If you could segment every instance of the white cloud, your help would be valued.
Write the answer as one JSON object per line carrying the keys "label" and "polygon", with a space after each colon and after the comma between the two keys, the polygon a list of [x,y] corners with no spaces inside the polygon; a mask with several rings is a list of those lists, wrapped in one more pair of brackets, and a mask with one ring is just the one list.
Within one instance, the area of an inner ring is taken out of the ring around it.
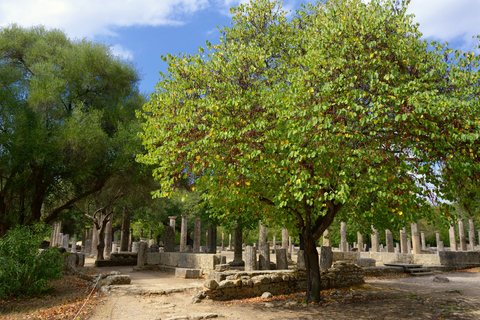
{"label": "white cloud", "polygon": [[480,1],[476,0],[412,0],[408,12],[415,14],[415,21],[420,24],[419,29],[425,38],[439,40],[442,42],[447,41],[451,43],[455,42],[462,51],[471,51],[474,45],[478,45],[477,40],[471,37],[480,34],[480,24],[478,18],[480,15]]}
{"label": "white cloud", "polygon": [[140,1],[124,0],[30,0],[1,0],[0,5],[0,26],[6,26],[12,23],[16,23],[22,26],[27,27],[41,24],[49,28],[58,28],[64,30],[71,38],[91,38],[97,35],[115,35],[115,27],[126,27],[142,25],[153,26],[182,24],[186,15],[192,14],[209,6],[208,0],[144,0]]}
{"label": "white cloud", "polygon": [[115,45],[110,46],[110,51],[111,49],[112,54],[125,60],[133,60],[133,52],[129,50],[124,48],[120,45],[119,44],[115,44]]}

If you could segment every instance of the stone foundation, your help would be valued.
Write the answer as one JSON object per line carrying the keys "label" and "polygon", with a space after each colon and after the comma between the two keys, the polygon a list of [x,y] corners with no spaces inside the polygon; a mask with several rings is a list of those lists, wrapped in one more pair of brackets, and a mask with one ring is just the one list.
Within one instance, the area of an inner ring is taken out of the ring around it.
{"label": "stone foundation", "polygon": [[147,252],[146,255],[147,256],[146,263],[148,265],[160,265],[169,267],[182,268],[197,269],[201,269],[203,273],[210,270],[215,270],[215,266],[221,262],[220,255],[214,254],[192,253],[168,252]]}
{"label": "stone foundation", "polygon": [[[283,270],[274,272],[229,272],[225,276],[226,280],[219,280],[222,278],[217,271],[209,275],[210,280],[205,281],[203,290],[206,297],[215,300],[226,300],[246,298],[260,296],[265,292],[269,292],[274,295],[287,294],[298,292],[304,292],[306,289],[306,274],[304,270],[294,270],[290,271]],[[321,289],[343,288],[364,283],[364,273],[363,269],[353,264],[344,262],[339,262],[329,269],[321,270]],[[212,277],[218,277],[219,282],[211,278]]]}

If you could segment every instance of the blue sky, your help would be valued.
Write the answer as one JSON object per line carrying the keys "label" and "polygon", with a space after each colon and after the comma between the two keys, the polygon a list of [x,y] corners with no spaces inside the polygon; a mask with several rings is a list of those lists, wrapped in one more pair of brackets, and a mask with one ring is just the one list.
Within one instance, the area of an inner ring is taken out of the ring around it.
{"label": "blue sky", "polygon": [[[48,28],[57,28],[62,30],[73,39],[85,38],[102,42],[112,47],[113,53],[133,62],[142,73],[141,91],[148,94],[154,91],[159,78],[159,71],[167,72],[167,64],[161,60],[160,55],[184,53],[194,54],[200,46],[204,47],[207,40],[213,43],[219,43],[219,34],[217,28],[231,23],[229,8],[247,0],[145,0],[139,1],[123,0],[0,0],[0,28],[15,23],[25,27],[42,24]],[[473,46],[479,43],[471,37],[480,34],[480,0],[412,0],[408,10],[415,14],[425,38],[431,40],[448,41],[451,47],[465,51],[473,51]],[[301,3],[314,1],[286,0],[283,7],[289,10],[298,9]]]}

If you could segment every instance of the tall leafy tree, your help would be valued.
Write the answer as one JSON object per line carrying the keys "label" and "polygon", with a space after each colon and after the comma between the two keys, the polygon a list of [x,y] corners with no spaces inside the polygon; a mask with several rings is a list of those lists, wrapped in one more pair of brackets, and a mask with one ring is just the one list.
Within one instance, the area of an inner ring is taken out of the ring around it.
{"label": "tall leafy tree", "polygon": [[435,168],[448,165],[459,153],[459,146],[475,150],[461,159],[470,165],[463,174],[479,170],[476,145],[479,136],[478,59],[471,54],[454,53],[441,44],[424,42],[412,16],[406,14],[407,0],[398,5],[390,1],[330,0],[304,6],[288,19],[277,3],[259,0],[232,9],[233,25],[222,29],[221,44],[213,46],[206,44],[211,53],[204,57],[202,49],[195,55],[166,56],[170,71],[163,76],[151,101],[144,106],[144,143],[149,151],[140,161],[158,166],[153,173],[162,182],[156,196],[169,196],[176,185],[172,183],[178,175],[194,177],[195,188],[209,188],[205,200],[226,208],[225,217],[260,215],[266,221],[296,226],[305,247],[307,278],[307,300],[319,301],[320,296],[320,274],[315,243],[330,224],[338,218],[365,226],[394,225],[432,215],[428,201],[438,195],[448,198],[451,184],[440,176]]}
{"label": "tall leafy tree", "polygon": [[61,31],[36,27],[28,29],[13,25],[0,30],[0,236],[14,224],[27,224],[38,220],[53,221],[63,210],[72,208],[75,202],[101,189],[109,177],[124,164],[124,142],[120,139],[129,129],[129,122],[135,118],[135,112],[145,101],[138,91],[139,74],[132,65],[115,57],[107,46],[83,40],[72,41]]}

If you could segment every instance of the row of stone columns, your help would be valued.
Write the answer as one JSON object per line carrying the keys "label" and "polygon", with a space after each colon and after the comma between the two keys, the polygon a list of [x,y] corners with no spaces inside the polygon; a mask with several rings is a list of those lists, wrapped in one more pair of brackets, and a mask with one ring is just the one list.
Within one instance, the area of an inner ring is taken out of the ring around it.
{"label": "row of stone columns", "polygon": [[[420,254],[422,250],[426,250],[425,233],[418,230],[418,223],[411,223],[411,231],[412,239],[407,238],[406,228],[405,227],[400,230],[400,243],[394,248],[393,237],[391,230],[385,230],[386,236],[385,252],[395,252]],[[467,243],[464,228],[463,219],[458,219],[459,237],[460,241],[458,246],[455,226],[451,226],[449,230],[450,251],[467,251]],[[349,247],[346,236],[346,222],[340,222],[340,243],[339,250],[343,252],[347,252]],[[470,250],[474,250],[476,243],[474,223],[474,219],[469,219],[469,229],[468,233],[469,237]],[[371,243],[372,245],[370,251],[375,252],[379,252],[379,238],[378,229],[372,228]],[[440,232],[436,230],[436,237],[437,251],[444,251],[444,243],[440,239]],[[364,251],[363,237],[361,233],[357,231],[357,247],[358,251]],[[330,233],[326,230],[323,236],[323,246],[331,246]],[[478,233],[480,239],[480,230]]]}

